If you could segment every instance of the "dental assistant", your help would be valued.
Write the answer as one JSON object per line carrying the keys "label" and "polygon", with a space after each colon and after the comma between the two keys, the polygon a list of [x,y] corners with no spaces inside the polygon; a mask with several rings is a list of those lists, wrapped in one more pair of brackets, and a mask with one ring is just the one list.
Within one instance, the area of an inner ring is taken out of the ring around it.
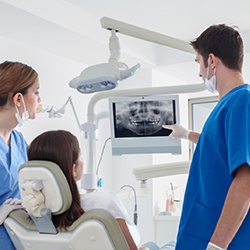
{"label": "dental assistant", "polygon": [[31,67],[19,62],[14,62],[6,61],[0,64],[0,174],[1,178],[0,187],[0,248],[6,250],[11,250],[15,248],[11,241],[3,224],[4,219],[5,219],[11,210],[21,208],[21,202],[17,200],[20,198],[18,183],[18,170],[21,165],[22,164],[27,161],[27,143],[22,134],[15,129],[18,125],[20,126],[26,123],[28,119],[34,119],[36,116],[36,111],[40,102],[38,73]]}
{"label": "dental assistant", "polygon": [[250,122],[250,87],[243,79],[242,75],[243,53],[243,41],[238,31],[232,27],[222,24],[220,25],[213,25],[208,28],[197,38],[191,44],[196,52],[196,61],[200,67],[199,75],[203,79],[208,90],[214,93],[218,92],[220,100],[211,113],[204,125],[201,134],[187,130],[178,124],[164,127],[173,130],[170,136],[181,139],[188,139],[197,144],[192,161],[185,194],[183,208],[177,237],[176,250],[191,250],[195,249],[204,250],[220,249],[237,250],[250,250],[250,214],[249,210],[250,200],[250,132],[249,126]]}

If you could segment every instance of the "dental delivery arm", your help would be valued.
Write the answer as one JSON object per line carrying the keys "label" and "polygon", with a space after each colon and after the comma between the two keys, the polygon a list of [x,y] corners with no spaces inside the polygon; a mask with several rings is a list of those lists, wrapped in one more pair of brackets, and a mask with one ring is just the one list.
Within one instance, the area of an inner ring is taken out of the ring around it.
{"label": "dental delivery arm", "polygon": [[226,249],[234,237],[241,225],[249,210],[250,200],[250,167],[246,164],[244,164],[236,170],[236,174],[234,179],[229,189],[224,205],[221,215],[218,221],[214,233],[209,241],[224,249]]}

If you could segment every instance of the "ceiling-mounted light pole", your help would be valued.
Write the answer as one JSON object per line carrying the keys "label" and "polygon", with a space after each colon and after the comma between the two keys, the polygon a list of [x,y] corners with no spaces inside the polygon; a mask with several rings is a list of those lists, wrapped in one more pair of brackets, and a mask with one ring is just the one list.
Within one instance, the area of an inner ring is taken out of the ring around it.
{"label": "ceiling-mounted light pole", "polygon": [[191,45],[188,42],[162,34],[129,24],[110,18],[106,17],[102,17],[100,20],[102,28],[110,30],[115,30],[120,33],[147,41],[166,46],[186,52],[195,54],[195,52]]}

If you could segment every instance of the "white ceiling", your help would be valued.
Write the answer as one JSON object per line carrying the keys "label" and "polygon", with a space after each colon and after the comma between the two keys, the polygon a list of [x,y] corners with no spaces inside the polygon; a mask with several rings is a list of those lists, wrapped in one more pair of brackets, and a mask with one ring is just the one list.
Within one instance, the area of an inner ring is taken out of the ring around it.
{"label": "white ceiling", "polygon": [[[207,27],[212,24],[222,23],[231,24],[238,26],[245,42],[245,53],[250,52],[250,21],[249,23],[250,0],[212,0],[208,1],[198,0],[187,1],[183,0],[172,1],[168,0],[34,0],[1,0],[0,5],[0,36],[9,38],[45,50],[81,63],[85,65],[89,65],[106,62],[109,57],[108,45],[110,32],[101,28],[100,19],[104,16],[108,17],[183,40],[188,42],[196,37]],[[194,55],[164,46],[148,42],[124,35],[118,34],[121,46],[121,60],[130,66],[134,66],[139,61],[145,67],[153,68],[180,78],[186,78],[190,67],[194,67]],[[185,65],[182,75],[175,75],[174,66]]]}

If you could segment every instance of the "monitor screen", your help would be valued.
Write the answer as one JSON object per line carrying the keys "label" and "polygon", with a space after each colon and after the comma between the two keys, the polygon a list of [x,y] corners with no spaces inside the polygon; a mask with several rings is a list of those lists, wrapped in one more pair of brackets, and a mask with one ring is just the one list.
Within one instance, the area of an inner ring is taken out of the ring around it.
{"label": "monitor screen", "polygon": [[122,97],[110,98],[109,101],[111,125],[111,131],[112,151],[113,155],[131,154],[154,153],[164,153],[181,154],[181,141],[168,137],[172,130],[164,129],[162,127],[163,123],[168,125],[172,124],[179,123],[179,100],[178,95],[160,95],[158,96],[148,96]]}

